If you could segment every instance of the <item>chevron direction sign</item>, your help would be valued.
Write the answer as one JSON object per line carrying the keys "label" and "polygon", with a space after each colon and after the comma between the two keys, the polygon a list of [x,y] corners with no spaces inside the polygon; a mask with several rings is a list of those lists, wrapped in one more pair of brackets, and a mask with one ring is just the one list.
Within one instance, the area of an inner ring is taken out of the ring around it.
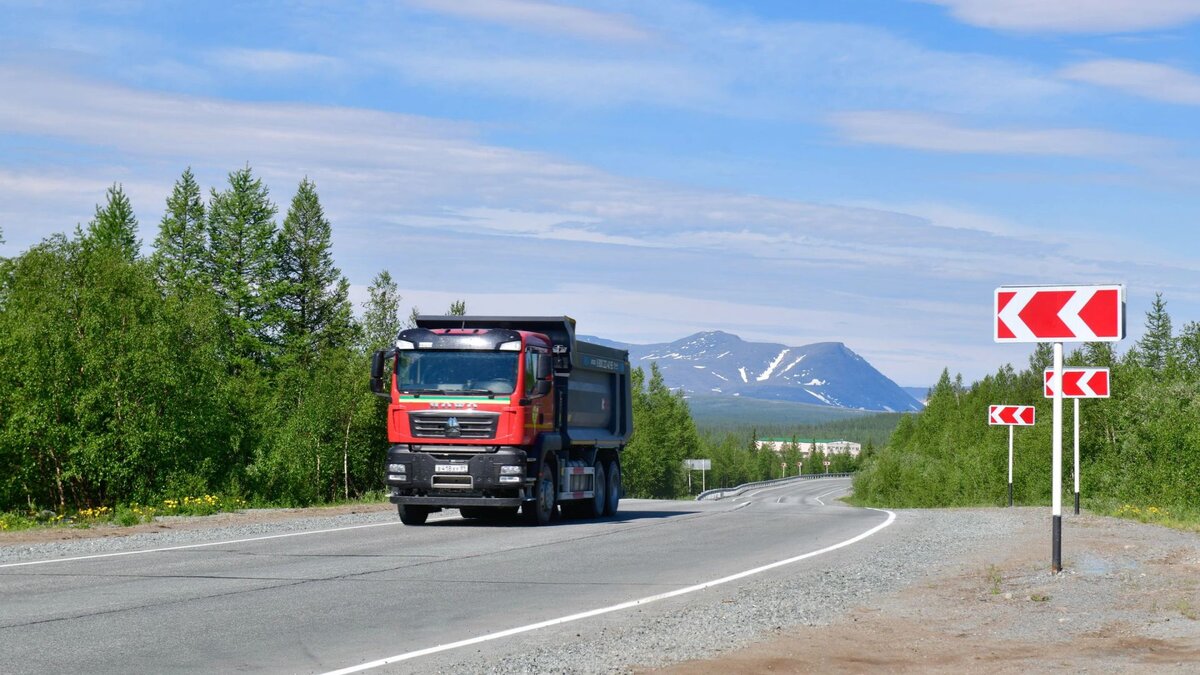
{"label": "chevron direction sign", "polygon": [[989,425],[1022,426],[1033,426],[1035,421],[1035,407],[1029,406],[990,405],[989,410]]}
{"label": "chevron direction sign", "polygon": [[1086,286],[1017,286],[996,288],[994,298],[994,342],[1092,342],[1119,341],[1125,337],[1125,294],[1123,285],[1090,285]]}
{"label": "chevron direction sign", "polygon": [[[1109,370],[1105,368],[1079,368],[1065,367],[1062,376],[1063,381],[1062,394],[1063,398],[1110,398],[1109,377]],[[1044,376],[1045,380],[1044,394],[1046,398],[1053,398],[1054,392],[1052,386],[1053,368],[1045,370]]]}

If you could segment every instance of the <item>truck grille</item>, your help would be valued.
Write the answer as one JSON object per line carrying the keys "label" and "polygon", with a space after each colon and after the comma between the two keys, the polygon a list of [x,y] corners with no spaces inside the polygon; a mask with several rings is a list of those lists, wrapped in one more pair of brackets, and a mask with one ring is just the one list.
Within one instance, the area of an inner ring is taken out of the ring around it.
{"label": "truck grille", "polygon": [[410,430],[412,437],[427,438],[489,439],[495,437],[499,415],[490,413],[440,413],[409,413]]}

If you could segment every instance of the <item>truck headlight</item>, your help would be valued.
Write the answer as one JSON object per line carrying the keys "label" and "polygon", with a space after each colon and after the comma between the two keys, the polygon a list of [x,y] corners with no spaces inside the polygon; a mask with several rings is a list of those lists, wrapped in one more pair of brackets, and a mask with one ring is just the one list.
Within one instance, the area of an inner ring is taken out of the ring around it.
{"label": "truck headlight", "polygon": [[407,482],[408,478],[406,474],[388,474],[388,480],[398,482]]}
{"label": "truck headlight", "polygon": [[407,468],[405,464],[396,463],[388,464],[388,471],[394,473],[404,474],[407,472]]}
{"label": "truck headlight", "polygon": [[500,476],[499,481],[501,483],[519,483],[523,480],[521,476]]}
{"label": "truck headlight", "polygon": [[524,473],[524,467],[519,465],[505,465],[500,467],[500,475],[520,475]]}

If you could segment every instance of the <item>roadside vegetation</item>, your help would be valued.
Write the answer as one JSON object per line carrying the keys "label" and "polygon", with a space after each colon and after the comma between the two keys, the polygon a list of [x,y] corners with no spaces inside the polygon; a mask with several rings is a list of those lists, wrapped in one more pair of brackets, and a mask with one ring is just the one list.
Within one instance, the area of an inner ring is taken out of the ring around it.
{"label": "roadside vegetation", "polygon": [[[1190,322],[1176,334],[1161,294],[1146,313],[1144,336],[1123,355],[1118,355],[1109,343],[1090,343],[1065,355],[1066,365],[1111,368],[1111,398],[1080,401],[1081,493],[1083,507],[1101,513],[1179,527],[1195,527],[1200,517],[1200,399],[1200,323]],[[933,507],[1006,504],[1008,428],[986,424],[989,404],[1036,405],[1037,425],[1015,428],[1014,459],[1014,499],[1016,504],[1049,504],[1051,495],[1051,434],[1052,402],[1043,396],[1043,370],[1051,365],[1050,345],[1038,345],[1023,371],[1008,366],[970,386],[944,372],[922,413],[902,418],[886,447],[869,459],[854,480],[854,503],[900,507]],[[1073,504],[1072,455],[1072,404],[1064,405],[1064,505]]]}
{"label": "roadside vegetation", "polygon": [[[84,524],[105,520],[128,524],[161,515],[198,514],[254,506],[304,506],[380,495],[386,442],[381,402],[367,391],[368,353],[391,342],[402,323],[396,284],[385,269],[375,277],[359,320],[348,299],[349,284],[331,259],[331,230],[314,183],[305,179],[298,186],[280,223],[269,189],[248,167],[231,172],[226,185],[205,195],[189,169],[180,176],[166,204],[150,256],[144,256],[134,211],[120,184],[111,186],[91,221],[70,234],[54,234],[12,259],[0,259],[0,514],[0,530],[52,523]],[[464,313],[464,303],[456,302],[450,312]]]}

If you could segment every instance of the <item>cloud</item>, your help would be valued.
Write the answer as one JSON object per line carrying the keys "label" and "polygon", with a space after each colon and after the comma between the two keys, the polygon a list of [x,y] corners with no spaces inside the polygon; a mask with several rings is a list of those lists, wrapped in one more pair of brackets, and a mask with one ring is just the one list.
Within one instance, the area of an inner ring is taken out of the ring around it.
{"label": "cloud", "polygon": [[1161,139],[1099,130],[1068,128],[1041,129],[1001,128],[969,128],[942,117],[903,111],[858,111],[832,114],[828,120],[844,138],[855,142],[937,152],[1014,155],[1127,158],[1142,156],[1165,149],[1167,143]]}
{"label": "cloud", "polygon": [[408,4],[439,13],[477,21],[487,22],[515,28],[557,34],[564,34],[595,40],[619,42],[636,42],[648,39],[651,34],[627,16],[554,3],[526,0],[408,0]]}
{"label": "cloud", "polygon": [[553,36],[535,41],[459,22],[448,39],[446,27],[408,21],[403,41],[386,32],[355,41],[356,52],[371,63],[395,71],[408,81],[476,93],[552,101],[577,106],[644,104],[748,118],[802,119],[831,108],[863,108],[900,105],[952,112],[985,112],[1001,106],[1008,110],[1043,110],[1061,105],[1070,88],[1037,67],[1015,60],[973,53],[933,50],[880,28],[840,23],[766,20],[686,2],[636,3],[637,23],[653,31],[656,38],[637,44],[586,44]]}
{"label": "cloud", "polygon": [[1120,59],[1104,59],[1084,62],[1063,69],[1059,74],[1064,78],[1115,89],[1133,95],[1155,100],[1186,105],[1200,105],[1200,76],[1190,72],[1162,64],[1141,61]]}
{"label": "cloud", "polygon": [[1143,31],[1169,28],[1189,23],[1200,17],[1200,2],[1195,0],[921,0],[946,7],[955,18],[965,23],[991,29],[1031,32],[1084,33],[1105,33]]}
{"label": "cloud", "polygon": [[171,182],[190,164],[202,185],[222,187],[227,172],[249,162],[284,209],[293,188],[305,174],[315,180],[334,228],[334,255],[340,267],[360,286],[385,266],[402,282],[407,302],[440,309],[446,297],[467,298],[472,310],[501,309],[488,298],[506,298],[505,312],[558,311],[589,316],[587,331],[638,341],[674,340],[688,330],[719,326],[752,338],[785,341],[843,340],[894,377],[923,383],[951,354],[966,353],[975,339],[988,346],[987,299],[996,283],[1111,280],[1114,269],[1143,287],[1163,289],[1173,301],[1183,289],[1199,287],[1200,270],[1148,261],[1108,264],[1073,250],[1069,244],[941,209],[912,214],[896,209],[841,206],[676,185],[622,176],[548,154],[511,149],[478,140],[475,127],[415,116],[335,106],[249,102],[143,91],[41,70],[0,67],[0,134],[65,155],[0,156],[0,224],[8,241],[1,253],[10,256],[42,237],[87,221],[111,181],[124,183],[138,213],[144,241],[151,242]]}
{"label": "cloud", "polygon": [[329,68],[338,64],[338,59],[323,55],[283,50],[265,49],[225,48],[212,51],[208,56],[208,62],[225,69],[244,72],[248,71],[263,74],[277,74],[293,72],[310,72],[316,70]]}

